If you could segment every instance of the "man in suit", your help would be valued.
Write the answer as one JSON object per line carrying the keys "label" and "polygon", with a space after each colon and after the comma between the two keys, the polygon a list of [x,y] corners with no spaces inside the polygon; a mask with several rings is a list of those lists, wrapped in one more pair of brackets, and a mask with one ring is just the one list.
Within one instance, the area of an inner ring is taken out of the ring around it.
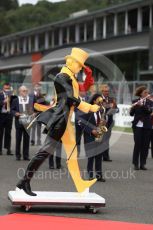
{"label": "man in suit", "polygon": [[[105,179],[103,178],[102,169],[102,159],[103,149],[102,145],[103,145],[102,141],[98,141],[98,143],[96,138],[97,138],[99,134],[98,131],[98,126],[100,122],[103,118],[102,119],[103,110],[102,110],[95,113],[93,112],[91,112],[82,116],[81,123],[82,129],[84,129],[84,136],[85,148],[86,156],[88,157],[87,170],[89,177],[89,179],[93,179],[94,175],[94,169],[93,171],[94,161],[95,163],[95,172],[97,180],[97,181],[101,182],[105,182]],[[92,104],[101,105],[102,101],[103,100],[101,95],[99,94],[94,94],[89,101]],[[104,125],[105,124],[105,120],[103,120]]]}
{"label": "man in suit", "polygon": [[[41,145],[41,124],[40,124],[36,122],[35,122],[32,127],[31,134],[31,145],[35,145],[35,133],[37,137],[37,145]],[[33,95],[35,99],[35,100],[37,103],[45,105],[46,103],[44,95],[41,92],[41,85],[38,83],[34,85],[34,88]]]}
{"label": "man in suit", "polygon": [[132,125],[134,137],[134,142],[133,159],[134,169],[137,170],[147,170],[147,168],[145,167],[148,154],[149,145],[152,127],[151,115],[152,111],[152,104],[153,102],[147,98],[149,95],[148,90],[145,86],[141,86],[136,89],[136,91],[135,96],[139,97],[138,99],[134,100],[130,111],[130,115],[134,117],[134,121],[133,119]]}
{"label": "man in suit", "polygon": [[29,134],[26,129],[26,128],[28,124],[28,116],[34,116],[34,109],[33,111],[34,105],[34,97],[30,97],[28,94],[28,90],[25,86],[21,86],[19,89],[19,96],[13,100],[11,107],[11,111],[13,115],[15,117],[16,138],[16,160],[18,160],[18,162],[21,158],[21,147],[22,135],[23,137],[23,159],[25,160],[29,160],[29,144],[30,138]]}
{"label": "man in suit", "polygon": [[110,159],[109,150],[109,143],[111,135],[112,129],[114,125],[113,115],[119,111],[119,108],[118,110],[117,105],[115,99],[109,96],[109,86],[107,84],[103,84],[101,87],[101,89],[103,101],[104,106],[106,110],[106,125],[108,130],[104,135],[103,141],[105,146],[105,148],[103,154],[103,161],[111,162],[112,160]]}
{"label": "man in suit", "polygon": [[11,97],[13,92],[12,91],[11,86],[9,83],[5,83],[3,86],[3,90],[0,93],[0,155],[4,154],[3,153],[2,151],[3,143],[4,140],[4,148],[7,149],[7,155],[13,155],[11,152],[11,136],[12,124],[13,118],[10,112]]}

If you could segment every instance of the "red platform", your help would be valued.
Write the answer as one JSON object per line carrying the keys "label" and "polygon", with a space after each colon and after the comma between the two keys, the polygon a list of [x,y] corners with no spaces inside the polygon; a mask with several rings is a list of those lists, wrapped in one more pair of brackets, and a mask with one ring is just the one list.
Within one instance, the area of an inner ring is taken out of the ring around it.
{"label": "red platform", "polygon": [[46,216],[27,214],[9,214],[11,215],[1,216],[0,219],[0,229],[5,230],[58,230],[62,230],[60,229],[69,230],[95,230],[93,229],[102,230],[153,230],[153,225],[145,224],[139,224],[122,222],[110,221],[94,220],[88,219],[70,218],[64,217]]}

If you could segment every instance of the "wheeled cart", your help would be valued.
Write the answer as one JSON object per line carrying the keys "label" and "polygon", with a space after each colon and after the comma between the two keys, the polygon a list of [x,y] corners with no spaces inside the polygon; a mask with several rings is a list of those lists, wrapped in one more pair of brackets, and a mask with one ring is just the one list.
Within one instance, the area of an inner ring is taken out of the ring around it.
{"label": "wheeled cart", "polygon": [[48,205],[65,206],[81,206],[86,208],[88,210],[93,212],[91,213],[97,213],[97,212],[100,208],[105,206],[105,199],[95,193],[91,193],[89,192],[85,193],[71,192],[49,192],[35,191],[33,192],[37,194],[37,196],[30,196],[26,194],[23,190],[18,189],[15,191],[10,191],[8,192],[8,196],[9,200],[13,203],[11,204],[14,205],[20,206],[25,208],[25,211],[29,211],[32,206]]}

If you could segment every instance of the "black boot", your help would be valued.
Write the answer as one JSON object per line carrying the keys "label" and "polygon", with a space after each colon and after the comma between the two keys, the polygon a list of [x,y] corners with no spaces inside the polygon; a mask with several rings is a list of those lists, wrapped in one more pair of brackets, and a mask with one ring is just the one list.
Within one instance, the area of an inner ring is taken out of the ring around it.
{"label": "black boot", "polygon": [[27,194],[32,196],[36,196],[36,194],[31,191],[30,182],[34,174],[38,169],[43,162],[44,162],[47,157],[48,157],[49,153],[45,152],[38,152],[31,160],[29,163],[24,176],[22,180],[21,179],[17,185],[16,185],[19,189],[23,189],[26,194],[27,192]]}
{"label": "black boot", "polygon": [[31,196],[37,196],[37,194],[33,193],[31,190],[30,182],[27,180],[21,180],[21,182],[20,180],[16,186],[17,187],[20,189],[23,189],[25,193]]}
{"label": "black boot", "polygon": [[56,147],[57,142],[51,139],[51,137],[47,136],[47,137],[44,144],[39,151],[31,160],[29,163],[24,176],[22,180],[17,184],[17,186],[19,189],[23,189],[27,194],[32,196],[36,196],[36,194],[31,191],[30,182],[34,174],[38,169],[40,166],[46,159],[51,152],[53,155]]}

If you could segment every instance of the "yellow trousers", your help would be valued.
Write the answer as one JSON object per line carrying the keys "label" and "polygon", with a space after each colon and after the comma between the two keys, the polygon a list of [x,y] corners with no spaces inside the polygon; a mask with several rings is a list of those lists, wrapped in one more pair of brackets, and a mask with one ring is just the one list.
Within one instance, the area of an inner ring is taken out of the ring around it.
{"label": "yellow trousers", "polygon": [[75,135],[75,131],[73,125],[72,127],[71,119],[71,115],[73,111],[71,111],[68,120],[67,126],[63,136],[62,137],[62,142],[68,159],[70,155],[72,152],[73,151],[73,153],[69,160],[67,162],[67,166],[70,174],[73,180],[75,185],[78,192],[82,192],[86,190],[86,189],[90,187],[95,183],[97,179],[89,180],[91,181],[85,180],[84,181],[81,177],[81,175],[78,163],[77,156],[77,147],[73,150],[73,149],[76,144]]}

